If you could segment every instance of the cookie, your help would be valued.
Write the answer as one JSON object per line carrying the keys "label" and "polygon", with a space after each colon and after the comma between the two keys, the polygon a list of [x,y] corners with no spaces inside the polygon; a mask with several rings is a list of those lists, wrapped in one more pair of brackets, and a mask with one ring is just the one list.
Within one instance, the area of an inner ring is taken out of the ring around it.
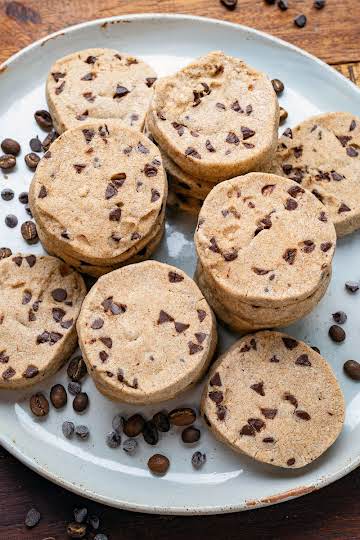
{"label": "cookie", "polygon": [[335,229],[322,204],[311,194],[293,181],[266,173],[252,173],[222,183],[214,187],[202,206],[195,235],[196,250],[209,288],[217,291],[217,295],[233,305],[239,302],[274,308],[296,303],[309,297],[317,290],[331,267],[336,241]]}
{"label": "cookie", "polygon": [[172,398],[198,381],[205,371],[212,357],[216,343],[216,326],[212,312],[198,287],[183,271],[169,265],[153,261],[146,262],[124,267],[101,277],[93,287],[84,301],[78,323],[79,343],[90,374],[100,391],[112,399],[125,402],[142,404],[158,402]]}
{"label": "cookie", "polygon": [[186,196],[180,193],[177,193],[173,191],[169,191],[167,202],[167,206],[171,209],[175,211],[179,210],[196,216],[199,214],[202,204],[202,200],[190,196]]}
{"label": "cookie", "polygon": [[82,277],[70,267],[54,257],[17,254],[0,261],[0,388],[17,389],[34,385],[56,372],[71,354],[77,343],[76,323],[86,291]]}
{"label": "cookie", "polygon": [[360,228],[360,191],[358,187],[360,176],[360,118],[350,113],[338,112],[340,113],[328,113],[310,118],[292,129],[288,128],[280,139],[275,159],[271,168],[271,172],[293,179],[303,187],[309,190],[323,203],[328,214],[334,223],[338,237],[346,235]]}
{"label": "cookie", "polygon": [[257,71],[239,59],[228,56],[221,52],[212,52],[195,61],[175,74],[158,80],[154,90],[154,95],[147,118],[147,125],[155,140],[182,170],[195,177],[203,180],[215,182],[254,170],[259,170],[272,159],[276,148],[279,117],[279,110],[277,98],[271,83],[264,73]]}
{"label": "cookie", "polygon": [[73,53],[60,59],[51,67],[46,86],[46,97],[55,128],[60,133],[72,128],[81,126],[89,120],[106,121],[113,119],[121,120],[128,126],[141,131],[144,125],[145,118],[153,93],[153,85],[156,80],[156,74],[146,63],[135,57],[111,49],[93,48]]}
{"label": "cookie", "polygon": [[259,461],[286,468],[297,468],[305,466],[319,457],[335,442],[341,431],[344,421],[344,398],[334,374],[324,358],[304,343],[282,333],[263,331],[243,337],[218,359],[211,369],[203,395],[201,409],[206,421],[215,436],[236,451],[247,455]]}
{"label": "cookie", "polygon": [[123,126],[120,121],[113,120],[106,123],[93,123],[66,131],[55,141],[38,166],[30,188],[29,197],[31,209],[40,230],[44,231],[53,252],[60,256],[64,254],[95,266],[111,266],[124,261],[144,247],[162,225],[162,214],[167,194],[167,183],[158,148],[142,134]]}

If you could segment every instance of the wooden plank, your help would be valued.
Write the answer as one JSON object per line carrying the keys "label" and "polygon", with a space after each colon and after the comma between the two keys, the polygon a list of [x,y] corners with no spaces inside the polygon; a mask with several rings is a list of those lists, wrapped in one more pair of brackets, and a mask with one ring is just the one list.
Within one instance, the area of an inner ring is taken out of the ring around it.
{"label": "wooden plank", "polygon": [[341,73],[346,77],[350,79],[353,83],[359,85],[360,87],[360,62],[358,63],[348,63],[336,65],[334,67]]}

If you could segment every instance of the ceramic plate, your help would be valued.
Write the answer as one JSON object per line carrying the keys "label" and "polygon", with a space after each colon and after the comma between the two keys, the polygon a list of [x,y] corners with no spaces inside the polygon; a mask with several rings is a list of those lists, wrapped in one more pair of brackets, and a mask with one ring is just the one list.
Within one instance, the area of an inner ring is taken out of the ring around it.
{"label": "ceramic plate", "polygon": [[[237,511],[272,504],[311,492],[345,475],[360,463],[360,392],[356,383],[346,378],[342,371],[343,362],[357,355],[360,348],[360,295],[351,295],[343,289],[346,279],[360,279],[360,234],[356,233],[340,241],[336,253],[332,283],[326,296],[310,316],[288,329],[289,333],[319,348],[332,365],[346,398],[346,419],[343,432],[334,446],[318,460],[303,470],[283,470],[260,464],[232,452],[214,439],[199,418],[196,423],[202,429],[201,441],[193,448],[185,447],[176,429],[162,437],[155,449],[141,441],[138,455],[129,458],[122,449],[109,449],[105,443],[105,435],[111,428],[112,417],[119,412],[127,416],[137,411],[137,407],[113,404],[98,393],[89,377],[83,386],[91,401],[88,411],[80,417],[73,412],[70,399],[64,411],[53,410],[44,421],[33,418],[28,405],[30,391],[0,392],[0,443],[25,464],[56,483],[86,497],[117,507],[136,511],[177,514],[201,514]],[[340,110],[360,114],[360,90],[324,63],[289,44],[251,29],[219,21],[179,15],[149,15],[100,20],[82,24],[50,36],[21,51],[0,68],[0,139],[11,137],[20,140],[22,151],[16,170],[7,175],[0,174],[0,190],[10,186],[17,194],[11,202],[0,201],[0,245],[27,252],[42,253],[41,245],[29,248],[21,238],[20,225],[27,217],[24,207],[16,200],[19,193],[28,189],[31,176],[22,159],[28,151],[28,141],[37,133],[44,138],[33,118],[34,111],[45,107],[44,86],[48,70],[56,59],[71,52],[89,47],[109,47],[140,56],[162,76],[173,72],[195,57],[217,49],[242,58],[255,67],[285,82],[286,89],[280,103],[289,111],[288,126],[315,113]],[[192,277],[195,265],[195,255],[193,241],[194,219],[185,214],[168,214],[166,235],[155,258],[182,268]],[[348,313],[347,340],[341,345],[333,344],[327,336],[332,312],[343,308]],[[61,424],[65,419],[87,424],[92,432],[87,442],[65,440],[61,432]],[[147,460],[155,452],[165,453],[172,460],[168,475],[160,479],[152,476],[147,469]],[[168,409],[182,405],[198,407],[201,387],[163,406]],[[192,470],[191,457],[195,449],[207,453],[207,463],[200,472]],[[37,388],[47,394],[55,382],[68,383],[64,368],[60,373]],[[4,226],[4,216],[9,213],[17,214],[20,224],[15,230]],[[227,348],[237,337],[221,330],[220,350]],[[160,407],[142,407],[142,412],[149,417]]]}

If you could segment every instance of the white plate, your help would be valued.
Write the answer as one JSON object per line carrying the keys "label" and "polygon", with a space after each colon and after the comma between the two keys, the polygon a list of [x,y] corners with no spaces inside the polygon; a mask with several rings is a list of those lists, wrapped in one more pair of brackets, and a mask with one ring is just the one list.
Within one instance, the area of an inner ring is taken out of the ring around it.
{"label": "white plate", "polygon": [[[360,234],[355,234],[340,241],[336,254],[332,283],[326,297],[309,317],[288,329],[291,334],[319,347],[336,372],[345,395],[347,407],[345,427],[338,441],[324,456],[303,470],[284,470],[262,465],[232,452],[216,441],[199,419],[202,433],[200,444],[193,448],[183,446],[178,432],[174,430],[162,437],[156,449],[141,441],[138,456],[129,458],[121,449],[111,450],[105,445],[104,436],[111,428],[112,416],[119,411],[126,415],[136,411],[137,407],[116,405],[99,395],[88,376],[84,386],[91,399],[89,410],[81,417],[73,412],[70,399],[64,411],[53,410],[45,421],[34,419],[29,410],[27,399],[32,392],[2,392],[0,396],[0,443],[24,463],[49,479],[79,494],[116,507],[137,511],[179,514],[198,514],[228,512],[247,509],[275,503],[313,491],[345,475],[360,463],[360,396],[357,384],[343,376],[342,365],[346,359],[356,357],[360,348],[360,297],[344,292],[344,280],[360,278]],[[140,15],[96,21],[82,24],[51,36],[34,44],[13,57],[0,72],[0,138],[13,137],[20,141],[23,148],[17,169],[6,177],[0,174],[0,190],[7,186],[14,188],[17,195],[28,187],[31,177],[23,162],[29,139],[39,132],[33,117],[34,110],[45,108],[44,85],[47,73],[54,60],[68,53],[91,46],[108,47],[138,55],[151,64],[160,76],[171,73],[195,57],[215,49],[243,58],[252,65],[284,81],[286,89],[280,103],[289,111],[289,125],[293,125],[307,116],[324,111],[342,110],[360,114],[360,90],[319,60],[284,42],[251,29],[214,20],[176,15]],[[194,220],[184,214],[168,218],[166,236],[155,258],[180,267],[192,275],[195,263],[193,241]],[[41,246],[29,247],[22,240],[19,228],[11,230],[4,226],[4,216],[8,213],[17,214],[20,223],[26,219],[25,211],[16,198],[10,202],[0,201],[0,245],[11,247],[13,251],[41,252]],[[332,312],[343,308],[348,314],[347,339],[342,345],[334,345],[327,336]],[[61,435],[61,423],[66,419],[90,425],[91,436],[88,442],[68,441]],[[147,469],[147,458],[157,451],[164,453],[171,459],[171,468],[164,478],[154,478]],[[164,405],[167,409],[181,405],[198,406],[200,388]],[[193,471],[190,461],[195,448],[207,453],[207,463],[200,472]],[[47,393],[54,382],[68,383],[64,369],[58,374],[38,387]],[[235,337],[221,331],[221,349],[230,344]],[[142,407],[143,414],[150,416],[160,407]]]}

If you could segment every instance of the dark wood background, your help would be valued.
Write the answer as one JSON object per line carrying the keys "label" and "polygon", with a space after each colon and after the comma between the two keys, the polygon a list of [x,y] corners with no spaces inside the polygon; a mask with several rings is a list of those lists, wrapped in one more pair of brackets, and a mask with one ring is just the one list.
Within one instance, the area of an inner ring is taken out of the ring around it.
{"label": "dark wood background", "polygon": [[[0,447],[0,540],[60,540],[68,538],[65,530],[75,506],[86,505],[92,513],[100,514],[103,526],[101,530],[109,535],[110,540],[129,540],[151,538],[158,540],[208,540],[317,539],[360,539],[360,472],[356,471],[329,487],[296,500],[276,506],[242,513],[218,516],[184,517],[151,516],[115,510],[84,500],[46,481],[25,467]],[[313,9],[312,0],[289,0],[289,10],[283,13],[275,6],[267,6],[263,0],[239,0],[237,10],[229,12],[216,0],[34,0],[20,2],[0,0],[0,63],[13,53],[37,39],[63,27],[82,21],[113,15],[147,12],[180,12],[212,17],[252,26],[292,42],[330,63],[355,83],[360,83],[360,0],[327,0],[327,7],[320,11]],[[24,516],[33,505],[43,514],[40,524],[31,531],[24,527]],[[303,30],[294,26],[293,17],[304,12],[308,17],[308,24]]]}

